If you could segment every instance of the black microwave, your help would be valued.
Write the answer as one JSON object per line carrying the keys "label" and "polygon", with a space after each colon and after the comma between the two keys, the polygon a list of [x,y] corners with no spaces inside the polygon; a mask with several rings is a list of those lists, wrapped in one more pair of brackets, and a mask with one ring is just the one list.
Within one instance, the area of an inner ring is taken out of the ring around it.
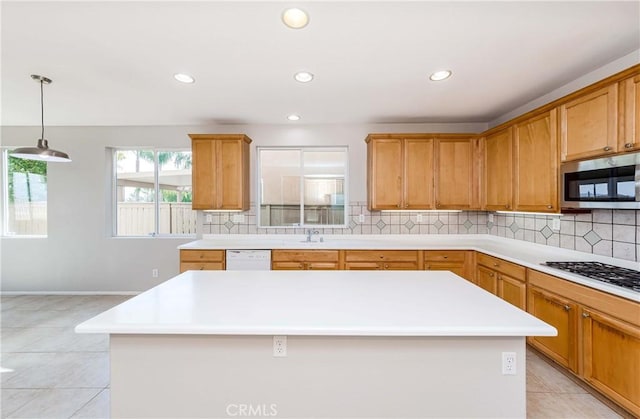
{"label": "black microwave", "polygon": [[561,208],[605,208],[628,209],[640,209],[640,152],[590,160],[562,163],[561,168]]}

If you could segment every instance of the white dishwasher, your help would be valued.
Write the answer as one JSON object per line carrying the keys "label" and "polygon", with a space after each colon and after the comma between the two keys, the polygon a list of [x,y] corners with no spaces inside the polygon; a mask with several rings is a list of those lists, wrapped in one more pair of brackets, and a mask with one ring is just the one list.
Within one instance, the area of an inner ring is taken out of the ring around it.
{"label": "white dishwasher", "polygon": [[226,250],[226,270],[230,271],[233,270],[271,270],[271,250]]}

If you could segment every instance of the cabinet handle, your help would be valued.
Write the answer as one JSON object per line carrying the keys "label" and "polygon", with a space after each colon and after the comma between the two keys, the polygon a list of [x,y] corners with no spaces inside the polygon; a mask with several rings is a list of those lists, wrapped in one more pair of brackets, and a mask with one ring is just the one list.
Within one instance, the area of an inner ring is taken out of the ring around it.
{"label": "cabinet handle", "polygon": [[449,257],[447,256],[443,256],[444,259],[447,259]]}
{"label": "cabinet handle", "polygon": [[608,146],[606,146],[602,149],[605,151],[607,151],[607,152],[612,150],[612,147]]}
{"label": "cabinet handle", "polygon": [[438,201],[437,200],[435,204],[437,209],[438,208],[440,207],[440,202]]}
{"label": "cabinet handle", "polygon": [[204,266],[201,266],[199,270],[204,270]]}
{"label": "cabinet handle", "polygon": [[635,143],[631,142],[632,143],[626,143],[624,144],[624,148],[628,149],[633,148],[633,147]]}
{"label": "cabinet handle", "polygon": [[565,311],[568,311],[572,308],[568,305],[564,305],[563,307]]}
{"label": "cabinet handle", "polygon": [[582,315],[583,318],[589,318],[590,316],[590,314],[586,312],[583,312]]}

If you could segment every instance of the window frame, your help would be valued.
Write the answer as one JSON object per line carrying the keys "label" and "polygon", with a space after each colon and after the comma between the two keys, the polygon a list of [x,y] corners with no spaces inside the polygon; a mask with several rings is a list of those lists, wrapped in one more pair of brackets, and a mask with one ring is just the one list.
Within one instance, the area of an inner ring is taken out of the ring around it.
{"label": "window frame", "polygon": [[[255,209],[256,213],[256,228],[263,229],[274,229],[293,228],[312,229],[335,228],[348,228],[349,222],[349,162],[349,147],[341,145],[319,146],[306,146],[256,146],[256,205]],[[305,191],[304,184],[304,151],[340,151],[344,153],[344,182],[343,186],[344,204],[344,224],[304,224],[304,222],[294,225],[288,225],[268,226],[262,225],[262,214],[261,207],[262,203],[263,186],[261,174],[262,173],[261,154],[261,150],[297,150],[301,151],[300,166],[300,218],[301,222],[305,219],[304,212],[304,195]]]}
{"label": "window frame", "polygon": [[45,234],[9,234],[9,227],[8,223],[9,211],[8,207],[9,203],[9,184],[8,186],[9,176],[8,172],[9,166],[9,152],[17,147],[3,146],[0,149],[0,193],[2,197],[2,205],[0,205],[0,216],[2,220],[0,223],[0,237],[12,239],[20,239],[24,238],[29,239],[33,238],[38,239],[48,238],[49,224],[49,205],[48,184],[49,180],[48,163],[44,162],[47,166],[47,230]]}
{"label": "window frame", "polygon": [[[160,192],[159,173],[160,171],[158,154],[162,152],[187,152],[192,153],[191,148],[181,147],[168,147],[136,146],[132,147],[120,146],[110,148],[111,169],[110,182],[111,191],[110,195],[111,201],[109,205],[111,212],[111,236],[118,239],[139,238],[196,238],[197,232],[191,234],[159,233],[160,225]],[[141,150],[153,152],[154,156],[153,165],[154,189],[154,232],[144,235],[118,235],[118,215],[117,182],[118,178],[117,165],[117,153],[121,151],[139,151]]]}

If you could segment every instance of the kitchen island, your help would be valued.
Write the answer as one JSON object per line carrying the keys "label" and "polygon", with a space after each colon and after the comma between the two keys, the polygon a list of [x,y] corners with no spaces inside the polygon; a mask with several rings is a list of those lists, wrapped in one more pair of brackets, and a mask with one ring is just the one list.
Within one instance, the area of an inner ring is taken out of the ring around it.
{"label": "kitchen island", "polygon": [[[264,271],[188,271],[77,326],[78,333],[110,333],[111,369],[111,413],[113,417],[336,417],[526,417],[525,336],[555,336],[556,329],[447,271],[352,271],[330,272]],[[274,336],[286,336],[285,346],[274,347]],[[506,352],[515,357],[515,364],[502,362]]]}

